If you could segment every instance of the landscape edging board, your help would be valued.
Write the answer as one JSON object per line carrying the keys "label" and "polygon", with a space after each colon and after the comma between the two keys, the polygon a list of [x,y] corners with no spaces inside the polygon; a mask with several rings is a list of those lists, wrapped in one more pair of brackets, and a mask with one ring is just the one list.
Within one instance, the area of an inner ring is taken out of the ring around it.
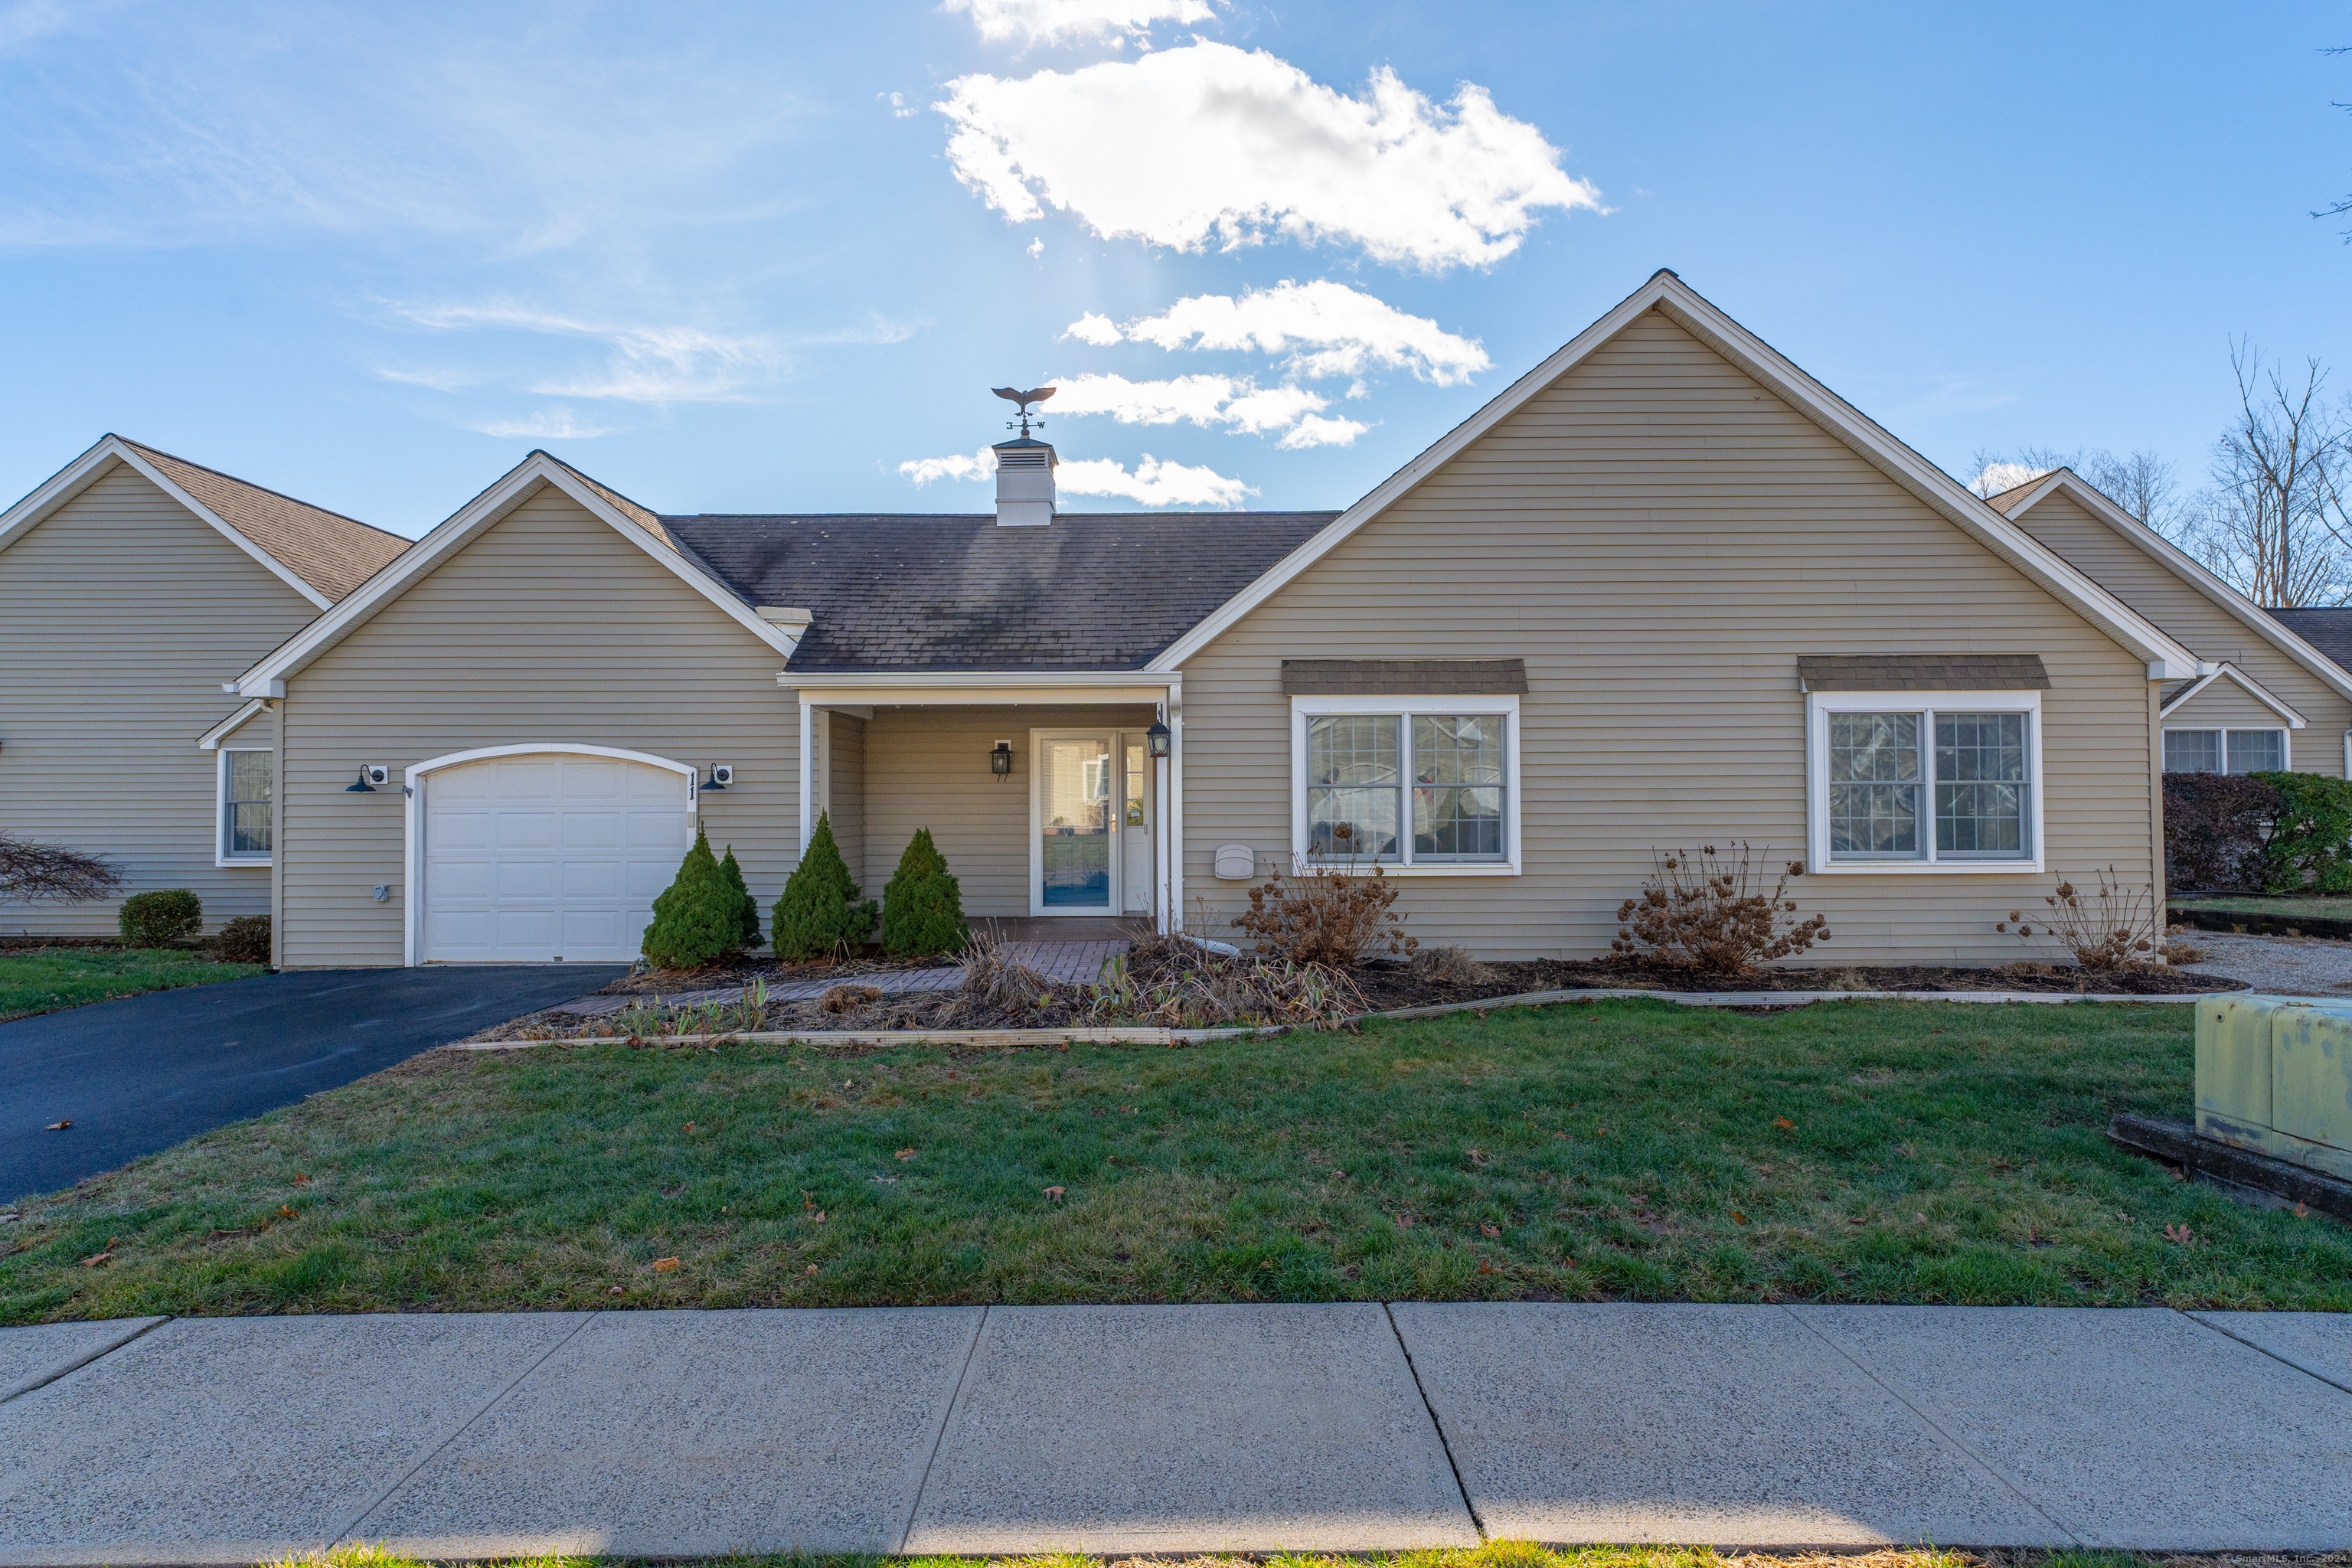
{"label": "landscape edging board", "polygon": [[2107,1134],[2110,1141],[2130,1151],[2179,1165],[2191,1175],[2201,1175],[2221,1186],[2252,1188],[2283,1202],[2289,1200],[2352,1222],[2352,1183],[2325,1173],[2199,1135],[2193,1123],[2122,1112],[2113,1117]]}

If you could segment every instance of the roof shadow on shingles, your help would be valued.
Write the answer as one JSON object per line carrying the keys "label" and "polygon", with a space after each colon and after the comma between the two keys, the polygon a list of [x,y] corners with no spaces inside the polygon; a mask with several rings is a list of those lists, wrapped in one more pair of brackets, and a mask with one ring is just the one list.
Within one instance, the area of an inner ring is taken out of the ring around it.
{"label": "roof shadow on shingles", "polygon": [[2306,608],[2267,608],[2264,612],[2343,668],[2352,674],[2352,607],[2314,607]]}
{"label": "roof shadow on shingles", "polygon": [[125,437],[119,437],[192,497],[330,601],[340,601],[415,542]]}
{"label": "roof shadow on shingles", "polygon": [[814,622],[790,662],[795,671],[1139,668],[1340,514],[1339,512],[1060,513],[1048,527],[1003,527],[991,514],[664,515],[660,522],[677,542],[751,605],[807,608]]}

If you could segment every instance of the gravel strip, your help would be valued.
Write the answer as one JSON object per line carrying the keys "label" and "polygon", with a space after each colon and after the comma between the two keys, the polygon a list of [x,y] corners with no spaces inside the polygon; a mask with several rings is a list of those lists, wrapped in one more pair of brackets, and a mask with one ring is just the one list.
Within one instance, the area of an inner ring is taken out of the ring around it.
{"label": "gravel strip", "polygon": [[2263,994],[2352,996],[2352,942],[2320,938],[2221,933],[2196,930],[2181,933],[2179,939],[2212,954],[2206,962],[2184,966],[2188,971],[2241,980]]}

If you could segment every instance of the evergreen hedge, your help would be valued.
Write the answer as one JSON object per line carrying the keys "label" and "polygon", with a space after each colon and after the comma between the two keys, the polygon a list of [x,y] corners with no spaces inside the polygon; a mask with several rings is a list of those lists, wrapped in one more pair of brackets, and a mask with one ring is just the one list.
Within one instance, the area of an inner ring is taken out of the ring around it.
{"label": "evergreen hedge", "polygon": [[125,900],[119,908],[118,927],[123,943],[130,948],[160,948],[199,931],[202,922],[202,905],[196,894],[185,888],[142,892]]}
{"label": "evergreen hedge", "polygon": [[2336,894],[2352,891],[2352,782],[2300,772],[2267,771],[2247,775],[2274,790],[2278,803],[2261,854],[2265,885],[2272,891],[2305,891]]}
{"label": "evergreen hedge", "polygon": [[919,829],[903,854],[896,875],[885,888],[880,938],[884,949],[897,957],[922,957],[962,950],[966,941],[959,886],[927,828]]}
{"label": "evergreen hedge", "polygon": [[757,946],[761,940],[759,905],[751,891],[730,843],[720,862],[720,870],[740,900],[739,939],[741,946]]}
{"label": "evergreen hedge", "polygon": [[654,901],[654,921],[645,931],[642,952],[652,963],[663,969],[691,969],[704,966],[740,949],[742,904],[708,846],[707,836],[699,831],[671,886]]}
{"label": "evergreen hedge", "polygon": [[829,815],[821,815],[809,845],[773,909],[772,928],[776,953],[790,962],[803,962],[826,956],[863,944],[875,924],[877,911],[873,900],[859,901],[859,889],[851,877],[829,824]]}

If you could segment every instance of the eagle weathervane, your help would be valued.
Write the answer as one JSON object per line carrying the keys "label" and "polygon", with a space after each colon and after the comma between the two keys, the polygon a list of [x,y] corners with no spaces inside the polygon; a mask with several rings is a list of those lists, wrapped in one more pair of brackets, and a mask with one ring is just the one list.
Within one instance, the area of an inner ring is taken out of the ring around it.
{"label": "eagle weathervane", "polygon": [[[1017,431],[1024,439],[1029,436],[1032,421],[1042,425],[1042,416],[1033,414],[1029,405],[1041,403],[1054,395],[1056,388],[1052,385],[1024,391],[1004,387],[992,389],[994,395],[1019,405]],[[1015,428],[1014,422],[1007,422],[1007,428]]]}

